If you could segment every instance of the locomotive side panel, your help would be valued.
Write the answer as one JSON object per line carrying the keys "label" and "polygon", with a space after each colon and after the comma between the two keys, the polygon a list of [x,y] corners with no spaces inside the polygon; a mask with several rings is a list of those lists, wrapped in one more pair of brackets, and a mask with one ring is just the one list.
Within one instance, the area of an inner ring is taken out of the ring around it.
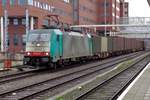
{"label": "locomotive side panel", "polygon": [[81,35],[78,33],[73,32],[71,33],[65,33],[63,36],[63,57],[62,57],[63,59],[70,58],[74,58],[87,56],[91,55],[91,51],[89,42],[89,38],[86,36]]}
{"label": "locomotive side panel", "polygon": [[52,59],[53,62],[57,62],[61,57],[63,54],[63,50],[62,37],[62,32],[59,30],[53,30],[51,33],[50,46],[50,55]]}
{"label": "locomotive side panel", "polygon": [[68,35],[66,34],[68,33],[64,34],[63,35],[63,54],[62,59],[72,58],[73,56],[73,45],[72,36]]}
{"label": "locomotive side panel", "polygon": [[83,42],[84,42],[85,48],[85,49],[82,47],[85,51],[84,50],[85,55],[90,56],[91,56],[91,51],[92,53],[91,48],[92,45],[90,43],[92,42],[89,42],[89,40],[90,38],[86,35]]}

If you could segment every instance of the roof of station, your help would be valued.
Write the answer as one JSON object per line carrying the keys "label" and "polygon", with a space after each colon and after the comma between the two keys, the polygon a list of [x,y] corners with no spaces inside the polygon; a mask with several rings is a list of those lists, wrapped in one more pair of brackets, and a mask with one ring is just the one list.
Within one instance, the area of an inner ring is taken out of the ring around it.
{"label": "roof of station", "polygon": [[123,17],[125,18],[120,18],[119,22],[116,24],[109,24],[103,25],[105,24],[101,25],[96,24],[98,25],[76,25],[70,27],[94,27],[92,28],[101,27],[118,27],[120,28],[120,32],[125,33],[150,33],[150,17]]}

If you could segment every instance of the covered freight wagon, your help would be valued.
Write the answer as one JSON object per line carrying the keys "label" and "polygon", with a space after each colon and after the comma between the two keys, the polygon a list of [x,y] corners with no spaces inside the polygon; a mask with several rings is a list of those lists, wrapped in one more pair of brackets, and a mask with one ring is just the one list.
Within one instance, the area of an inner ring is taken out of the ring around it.
{"label": "covered freight wagon", "polygon": [[103,58],[107,57],[109,53],[108,52],[108,38],[106,37],[101,37],[101,50],[102,58]]}
{"label": "covered freight wagon", "polygon": [[113,52],[115,52],[117,54],[123,53],[122,52],[124,49],[124,38],[122,37],[112,37],[113,39]]}
{"label": "covered freight wagon", "polygon": [[108,53],[112,54],[113,52],[113,38],[111,37],[107,37],[107,44],[108,42],[107,46],[108,50],[107,48],[108,52]]}
{"label": "covered freight wagon", "polygon": [[99,55],[101,52],[101,37],[96,35],[92,35],[92,44],[93,50],[92,48],[93,52],[93,55]]}

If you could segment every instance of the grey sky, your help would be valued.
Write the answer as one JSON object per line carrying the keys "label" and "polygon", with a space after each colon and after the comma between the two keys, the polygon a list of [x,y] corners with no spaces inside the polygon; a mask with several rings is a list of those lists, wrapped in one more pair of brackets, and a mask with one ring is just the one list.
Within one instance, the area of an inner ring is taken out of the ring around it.
{"label": "grey sky", "polygon": [[147,2],[147,0],[127,0],[125,1],[129,1],[129,16],[134,17],[150,17],[150,8]]}

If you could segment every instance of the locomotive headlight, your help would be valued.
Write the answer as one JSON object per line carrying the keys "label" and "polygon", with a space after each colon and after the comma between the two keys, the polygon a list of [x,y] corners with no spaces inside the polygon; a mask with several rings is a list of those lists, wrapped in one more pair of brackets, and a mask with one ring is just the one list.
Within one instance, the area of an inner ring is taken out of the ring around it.
{"label": "locomotive headlight", "polygon": [[30,55],[32,53],[28,52],[27,55]]}
{"label": "locomotive headlight", "polygon": [[38,42],[37,46],[39,47],[40,45]]}
{"label": "locomotive headlight", "polygon": [[44,53],[48,56],[50,54],[48,53]]}

